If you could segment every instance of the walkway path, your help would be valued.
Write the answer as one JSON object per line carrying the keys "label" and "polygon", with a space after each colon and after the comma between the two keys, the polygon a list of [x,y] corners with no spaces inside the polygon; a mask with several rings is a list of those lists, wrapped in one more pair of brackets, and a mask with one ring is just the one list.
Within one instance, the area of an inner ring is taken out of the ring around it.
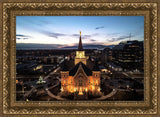
{"label": "walkway path", "polygon": [[93,99],[96,100],[104,100],[116,94],[117,90],[115,89],[113,89],[112,92],[107,95],[103,96],[99,98]]}
{"label": "walkway path", "polygon": [[59,96],[54,95],[53,93],[48,90],[51,89],[59,85],[60,83],[60,78],[56,77],[59,81],[58,83],[50,87],[47,86],[49,85],[45,85],[44,89],[45,89],[46,92],[49,96],[58,100],[67,100],[64,98],[62,98]]}
{"label": "walkway path", "polygon": [[28,97],[37,87],[38,86],[34,86],[32,89],[24,94],[24,97]]}
{"label": "walkway path", "polygon": [[52,93],[48,90],[48,88],[45,89],[46,92],[49,96],[58,100],[67,100],[64,98],[59,97],[61,96],[57,96]]}
{"label": "walkway path", "polygon": [[59,67],[57,68],[53,71],[48,74],[48,75],[43,78],[45,80],[50,76],[58,73],[55,73],[61,68]]}
{"label": "walkway path", "polygon": [[51,89],[59,85],[60,83],[59,81],[58,83],[50,87],[46,87],[49,89]]}

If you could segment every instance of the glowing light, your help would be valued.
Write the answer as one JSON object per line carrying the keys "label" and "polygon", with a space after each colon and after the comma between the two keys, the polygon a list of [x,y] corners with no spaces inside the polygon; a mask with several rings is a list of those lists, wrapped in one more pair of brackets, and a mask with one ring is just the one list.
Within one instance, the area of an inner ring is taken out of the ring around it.
{"label": "glowing light", "polygon": [[41,69],[42,67],[42,65],[40,65],[36,67],[35,70]]}
{"label": "glowing light", "polygon": [[16,84],[20,81],[16,80]]}
{"label": "glowing light", "polygon": [[71,86],[71,88],[70,92],[73,93],[74,91],[73,90],[73,86]]}
{"label": "glowing light", "polygon": [[85,91],[87,92],[88,90],[86,87]]}
{"label": "glowing light", "polygon": [[96,80],[96,84],[98,84],[98,80]]}
{"label": "glowing light", "polygon": [[92,86],[92,91],[96,90],[95,89],[95,86]]}
{"label": "glowing light", "polygon": [[79,95],[83,95],[82,88],[81,86],[78,94]]}
{"label": "glowing light", "polygon": [[77,88],[74,88],[75,93],[77,90]]}
{"label": "glowing light", "polygon": [[100,87],[99,86],[98,91],[100,91]]}
{"label": "glowing light", "polygon": [[63,88],[64,87],[61,87],[61,91],[64,91]]}
{"label": "glowing light", "polygon": [[84,51],[76,51],[76,58],[85,58],[85,56]]}

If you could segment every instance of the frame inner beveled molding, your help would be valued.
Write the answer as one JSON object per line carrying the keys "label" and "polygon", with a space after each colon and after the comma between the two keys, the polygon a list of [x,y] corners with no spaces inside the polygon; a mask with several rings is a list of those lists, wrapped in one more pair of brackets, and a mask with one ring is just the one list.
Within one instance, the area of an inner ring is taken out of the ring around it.
{"label": "frame inner beveled molding", "polygon": [[[3,49],[3,95],[3,113],[6,114],[156,114],[157,112],[157,56],[157,3],[3,3],[3,41],[2,45]],[[22,101],[16,101],[15,78],[16,80],[16,20],[16,16],[144,16],[144,101],[28,101],[30,102]]]}

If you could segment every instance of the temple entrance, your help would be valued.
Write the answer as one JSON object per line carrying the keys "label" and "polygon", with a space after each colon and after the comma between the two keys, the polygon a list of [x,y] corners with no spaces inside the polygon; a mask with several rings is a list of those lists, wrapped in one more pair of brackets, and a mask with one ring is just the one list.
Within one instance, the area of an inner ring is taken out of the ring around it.
{"label": "temple entrance", "polygon": [[78,92],[74,94],[74,100],[87,100],[88,98],[88,93],[87,93],[83,91],[83,87],[79,87],[79,88]]}
{"label": "temple entrance", "polygon": [[78,95],[83,95],[82,87],[80,87]]}

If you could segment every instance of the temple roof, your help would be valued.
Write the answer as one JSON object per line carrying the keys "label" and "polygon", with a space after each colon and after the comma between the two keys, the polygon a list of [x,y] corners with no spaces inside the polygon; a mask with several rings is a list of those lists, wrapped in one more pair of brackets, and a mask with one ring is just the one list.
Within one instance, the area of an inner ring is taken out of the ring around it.
{"label": "temple roof", "polygon": [[64,60],[61,71],[69,71],[68,67],[67,66],[66,60]]}
{"label": "temple roof", "polygon": [[78,50],[81,51],[83,50],[82,42],[81,37],[81,33],[80,31],[80,36],[79,41]]}
{"label": "temple roof", "polygon": [[92,72],[86,65],[81,62],[80,62],[77,64],[76,65],[69,73],[70,76],[74,76],[75,75],[77,71],[80,66],[81,65],[83,69],[87,76],[92,76]]}

